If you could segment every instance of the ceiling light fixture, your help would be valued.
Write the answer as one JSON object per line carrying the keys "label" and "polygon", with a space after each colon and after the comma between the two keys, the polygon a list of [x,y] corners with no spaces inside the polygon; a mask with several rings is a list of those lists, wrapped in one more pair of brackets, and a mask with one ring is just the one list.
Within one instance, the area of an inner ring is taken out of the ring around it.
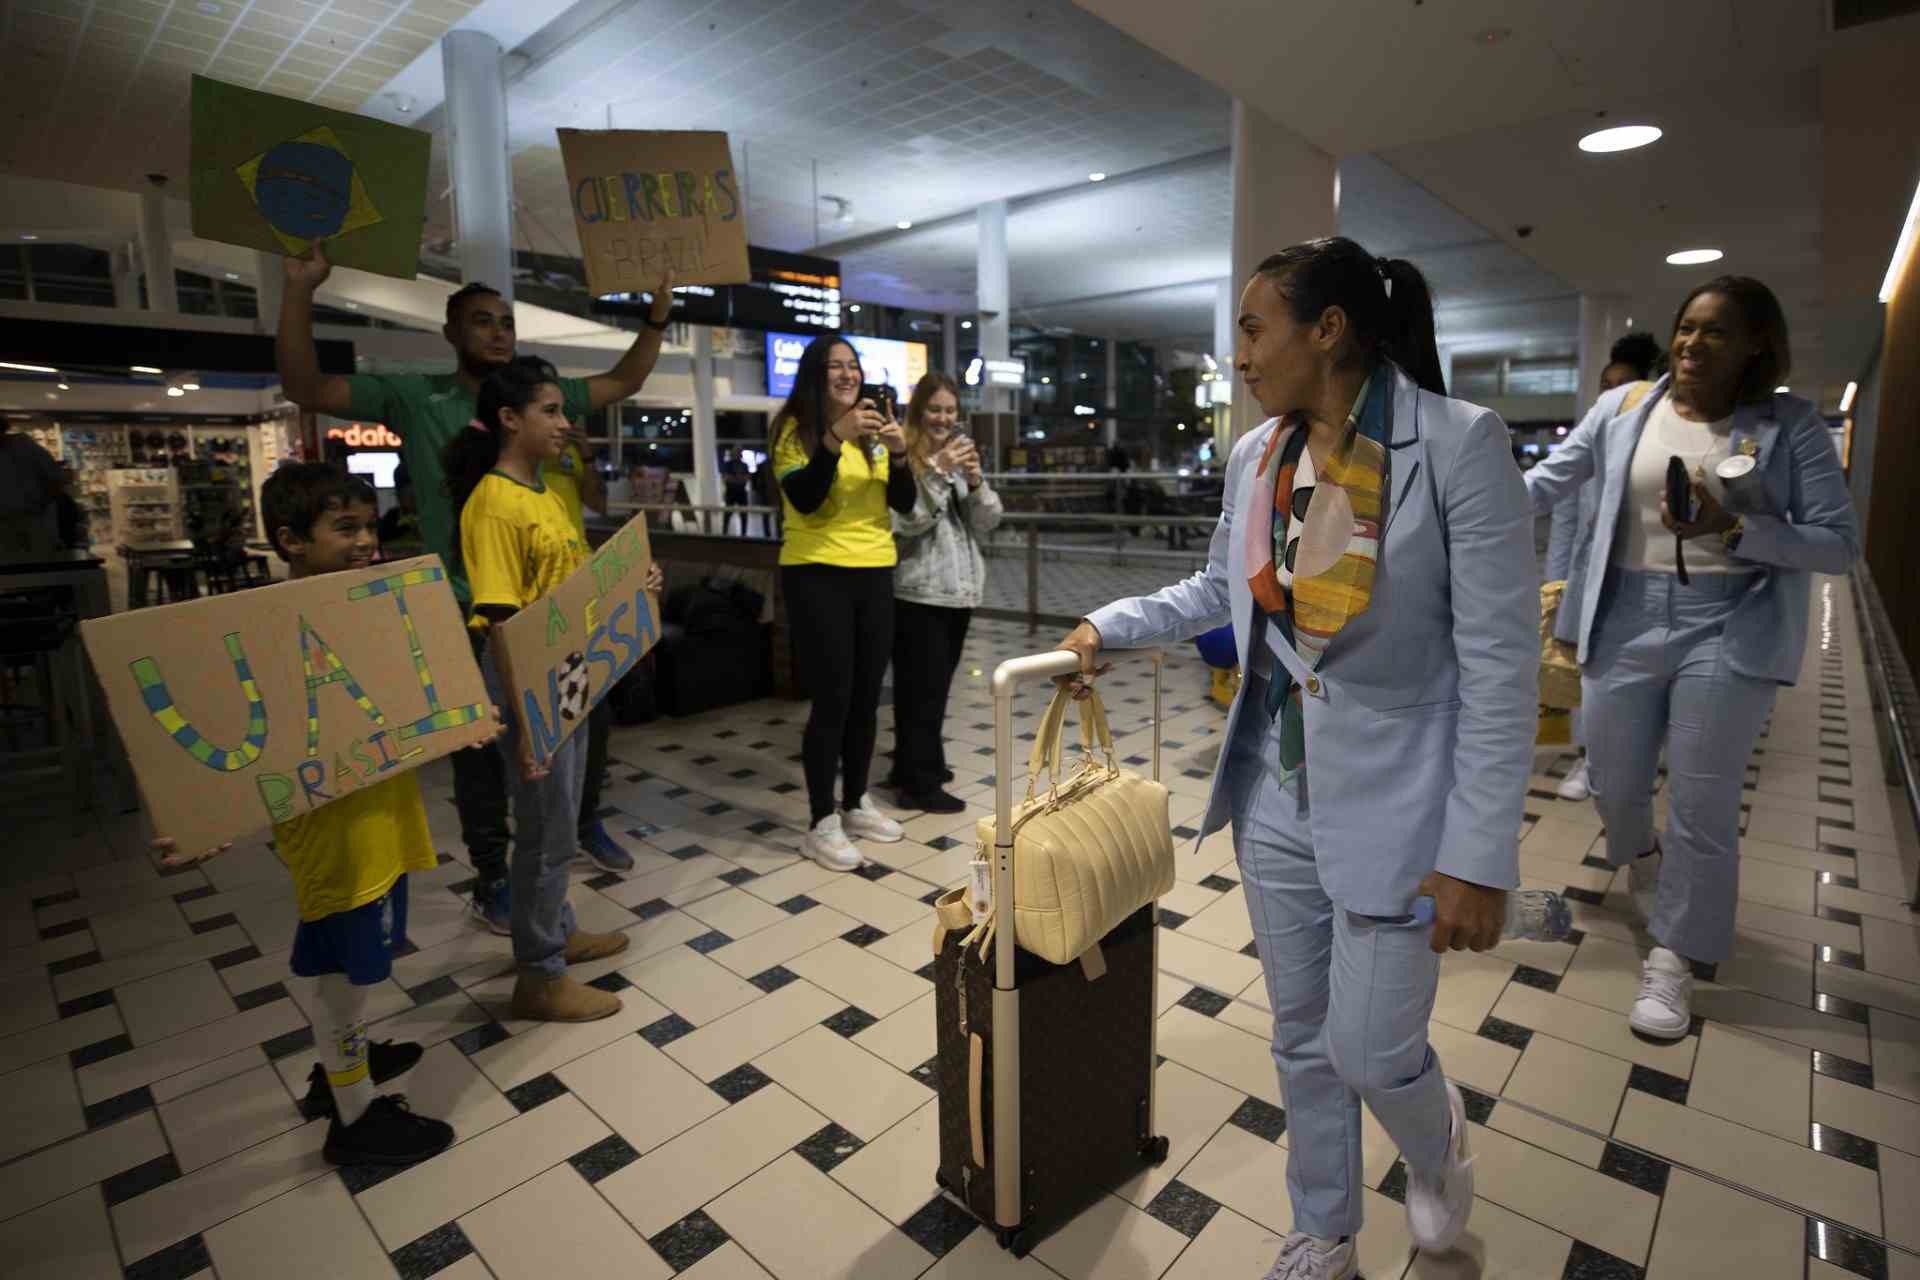
{"label": "ceiling light fixture", "polygon": [[187,381],[180,384],[182,390],[190,392],[201,390],[201,385],[196,381]]}
{"label": "ceiling light fixture", "polygon": [[1841,413],[1847,413],[1852,409],[1858,390],[1858,381],[1848,381],[1838,406]]}
{"label": "ceiling light fixture", "polygon": [[1602,154],[1631,150],[1649,145],[1663,137],[1663,132],[1660,128],[1649,125],[1623,125],[1602,129],[1585,135],[1578,142],[1579,149],[1587,153]]}
{"label": "ceiling light fixture", "polygon": [[232,281],[236,281],[240,279],[239,273],[229,271],[224,273],[226,279]]}
{"label": "ceiling light fixture", "polygon": [[1725,256],[1722,250],[1711,248],[1698,248],[1678,251],[1667,255],[1665,260],[1669,265],[1682,266],[1700,265],[1717,261]]}
{"label": "ceiling light fixture", "polygon": [[1790,386],[1785,384],[1777,386],[1774,390],[1775,394],[1788,394],[1791,390]]}
{"label": "ceiling light fixture", "polygon": [[173,386],[166,387],[166,396],[175,398],[182,397],[187,393],[180,387]]}
{"label": "ceiling light fixture", "polygon": [[1916,239],[1920,237],[1920,185],[1917,184],[1913,198],[1878,295],[1878,300],[1882,303],[1890,302],[1908,259],[1914,254]]}
{"label": "ceiling light fixture", "polygon": [[135,366],[130,366],[130,371],[137,374],[160,375],[165,372],[157,367],[142,365]]}
{"label": "ceiling light fixture", "polygon": [[910,220],[901,220],[896,222],[896,229],[903,231],[912,230],[914,223]]}
{"label": "ceiling light fixture", "polygon": [[56,383],[58,390],[63,391],[71,390],[70,384],[63,379]]}
{"label": "ceiling light fixture", "polygon": [[1108,175],[1104,172],[1098,171],[1089,173],[1088,178],[1089,182],[1097,183],[1105,181]]}
{"label": "ceiling light fixture", "polygon": [[37,241],[40,237],[36,234],[30,233],[23,233],[19,238],[24,241]]}
{"label": "ceiling light fixture", "polygon": [[858,313],[862,310],[861,305],[856,303],[857,304],[850,304],[846,309],[851,313]]}
{"label": "ceiling light fixture", "polygon": [[973,321],[969,320],[962,320],[960,323],[960,328],[964,330],[971,330],[974,326]]}
{"label": "ceiling light fixture", "polygon": [[53,374],[59,373],[56,367],[5,361],[0,361],[0,369],[6,369],[23,372]]}

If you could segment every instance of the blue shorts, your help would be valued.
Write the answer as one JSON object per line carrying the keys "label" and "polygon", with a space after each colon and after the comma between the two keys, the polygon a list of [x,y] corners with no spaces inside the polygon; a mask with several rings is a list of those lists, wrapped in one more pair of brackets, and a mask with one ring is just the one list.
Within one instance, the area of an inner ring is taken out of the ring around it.
{"label": "blue shorts", "polygon": [[408,896],[406,874],[401,875],[384,896],[355,909],[297,925],[289,966],[295,976],[313,978],[344,972],[355,986],[379,984],[391,976],[393,953],[405,944]]}

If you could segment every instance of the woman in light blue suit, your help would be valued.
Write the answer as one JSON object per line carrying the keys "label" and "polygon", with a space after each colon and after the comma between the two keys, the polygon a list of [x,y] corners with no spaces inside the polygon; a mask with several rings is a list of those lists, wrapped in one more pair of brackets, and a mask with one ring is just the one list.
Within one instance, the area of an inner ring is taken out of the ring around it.
{"label": "woman in light blue suit", "polygon": [[[1624,390],[1603,396],[1579,427],[1525,481],[1537,508],[1543,511],[1594,477],[1602,486],[1592,540],[1575,565],[1562,615],[1574,610],[1590,770],[1613,864],[1629,866],[1629,887],[1654,941],[1629,1020],[1634,1031],[1663,1040],[1683,1037],[1690,1025],[1691,962],[1718,963],[1733,943],[1738,874],[1740,800],[1746,764],[1780,685],[1797,682],[1805,646],[1811,572],[1846,573],[1858,553],[1858,526],[1840,464],[1814,405],[1775,389],[1791,365],[1786,321],[1774,294],[1756,279],[1728,276],[1694,289],[1678,309],[1670,349],[1672,370],[1633,411],[1623,411]],[[1692,519],[1680,522],[1666,506],[1666,474],[1676,456],[1692,476]],[[1656,837],[1650,791],[1665,738],[1671,803],[1665,833]]]}
{"label": "woman in light blue suit", "polygon": [[[1236,367],[1270,419],[1235,444],[1206,570],[1159,592],[1097,609],[1062,644],[1080,655],[1084,680],[1098,673],[1097,652],[1187,639],[1231,620],[1245,680],[1231,709],[1203,832],[1230,822],[1274,1019],[1273,1050],[1292,1130],[1287,1181],[1295,1223],[1270,1276],[1343,1280],[1358,1270],[1353,1242],[1362,1224],[1361,1102],[1375,1112],[1409,1164],[1408,1222],[1419,1247],[1442,1251],[1457,1239],[1473,1203],[1465,1109],[1426,1040],[1443,950],[1494,946],[1502,928],[1506,890],[1517,885],[1517,843],[1537,712],[1537,584],[1530,511],[1503,422],[1492,412],[1443,396],[1426,282],[1409,262],[1376,259],[1349,239],[1302,243],[1265,261],[1242,296]],[[1434,899],[1431,928],[1415,912],[1420,896]]]}

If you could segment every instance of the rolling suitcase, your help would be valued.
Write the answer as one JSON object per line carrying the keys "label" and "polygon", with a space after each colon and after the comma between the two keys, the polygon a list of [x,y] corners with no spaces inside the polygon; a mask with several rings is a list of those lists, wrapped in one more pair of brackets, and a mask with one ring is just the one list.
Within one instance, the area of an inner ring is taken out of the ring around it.
{"label": "rolling suitcase", "polygon": [[[1154,1133],[1155,1022],[1157,963],[1157,906],[1150,904],[1128,916],[1077,962],[1057,966],[1016,947],[1010,911],[987,959],[962,941],[966,930],[937,927],[935,961],[940,1186],[994,1231],[1001,1247],[1023,1257],[1041,1236],[1141,1169],[1166,1160],[1168,1141]],[[996,835],[991,871],[994,902],[1012,900],[1013,739],[1011,703],[1018,686],[1076,671],[1075,655],[1057,652],[1004,661],[994,672]],[[1153,666],[1153,777],[1160,773],[1160,651],[1104,656],[1151,659]]]}

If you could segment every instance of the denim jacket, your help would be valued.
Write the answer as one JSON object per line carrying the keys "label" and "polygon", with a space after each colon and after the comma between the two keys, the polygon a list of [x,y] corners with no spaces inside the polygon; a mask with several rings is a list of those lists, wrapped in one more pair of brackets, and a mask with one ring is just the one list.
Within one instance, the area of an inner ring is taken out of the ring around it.
{"label": "denim jacket", "polygon": [[930,466],[918,474],[916,503],[910,514],[893,513],[892,520],[898,556],[895,578],[896,597],[907,602],[939,607],[972,609],[982,603],[986,565],[977,538],[998,526],[1004,513],[1000,497],[985,483],[972,490],[962,476],[945,476]]}

